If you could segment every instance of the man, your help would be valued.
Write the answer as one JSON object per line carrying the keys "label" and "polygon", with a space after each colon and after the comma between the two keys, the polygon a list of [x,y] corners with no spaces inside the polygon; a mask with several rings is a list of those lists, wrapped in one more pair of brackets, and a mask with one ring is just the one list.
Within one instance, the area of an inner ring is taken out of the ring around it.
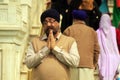
{"label": "man", "polygon": [[79,64],[79,58],[80,60],[79,54],[77,49],[77,45],[74,39],[70,37],[68,37],[64,35],[60,32],[60,25],[59,27],[60,16],[58,12],[54,9],[49,9],[45,11],[44,11],[41,16],[41,23],[42,23],[45,34],[43,36],[34,38],[30,44],[30,45],[28,49],[25,62],[28,68],[32,68],[33,79],[31,80],[69,80],[69,68],[72,67],[77,67]]}
{"label": "man", "polygon": [[72,25],[67,28],[64,32],[65,35],[73,37],[77,42],[78,46],[79,53],[80,57],[79,70],[78,69],[79,73],[78,71],[79,77],[78,75],[79,79],[77,80],[94,80],[94,70],[97,66],[99,51],[99,47],[97,37],[97,35],[93,28],[90,27],[86,25],[84,21],[87,17],[87,15],[85,11],[81,10],[73,10],[72,14],[73,16],[74,21]]}

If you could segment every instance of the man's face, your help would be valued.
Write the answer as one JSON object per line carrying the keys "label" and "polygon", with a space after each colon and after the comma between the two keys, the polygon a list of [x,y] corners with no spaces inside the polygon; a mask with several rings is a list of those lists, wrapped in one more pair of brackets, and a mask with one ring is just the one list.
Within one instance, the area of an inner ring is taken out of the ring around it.
{"label": "man's face", "polygon": [[55,35],[59,30],[59,24],[54,18],[49,17],[45,18],[45,19],[43,23],[44,32],[47,34],[48,37],[50,29],[54,30],[53,31],[53,35]]}

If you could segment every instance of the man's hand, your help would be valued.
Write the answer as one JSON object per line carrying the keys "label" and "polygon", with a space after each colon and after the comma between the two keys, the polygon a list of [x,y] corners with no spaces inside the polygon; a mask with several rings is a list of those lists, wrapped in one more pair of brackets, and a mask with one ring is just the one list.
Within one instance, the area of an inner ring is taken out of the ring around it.
{"label": "man's hand", "polygon": [[53,31],[51,28],[50,30],[47,43],[48,48],[52,50],[55,46],[56,45],[56,41],[55,43],[56,39],[54,38]]}

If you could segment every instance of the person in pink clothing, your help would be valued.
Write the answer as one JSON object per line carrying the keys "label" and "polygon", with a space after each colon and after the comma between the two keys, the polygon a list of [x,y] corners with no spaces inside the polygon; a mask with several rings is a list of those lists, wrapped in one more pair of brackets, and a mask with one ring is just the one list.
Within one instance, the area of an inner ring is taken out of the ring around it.
{"label": "person in pink clothing", "polygon": [[99,29],[96,31],[98,35],[98,39],[100,47],[100,53],[98,61],[99,71],[100,76],[100,80],[114,80],[114,76],[115,78],[117,68],[120,62],[120,57],[117,45],[116,38],[115,26],[114,28],[111,23],[111,19],[109,15],[107,14],[103,14],[101,17],[100,23],[99,25]]}

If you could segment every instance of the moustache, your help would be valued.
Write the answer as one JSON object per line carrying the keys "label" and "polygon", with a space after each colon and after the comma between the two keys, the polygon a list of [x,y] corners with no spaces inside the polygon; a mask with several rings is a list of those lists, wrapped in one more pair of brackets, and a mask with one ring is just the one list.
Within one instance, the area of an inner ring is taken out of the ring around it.
{"label": "moustache", "polygon": [[45,33],[46,33],[48,37],[49,34],[51,29],[53,30],[53,34],[54,36],[57,32],[54,28],[49,28],[47,29],[46,29]]}

